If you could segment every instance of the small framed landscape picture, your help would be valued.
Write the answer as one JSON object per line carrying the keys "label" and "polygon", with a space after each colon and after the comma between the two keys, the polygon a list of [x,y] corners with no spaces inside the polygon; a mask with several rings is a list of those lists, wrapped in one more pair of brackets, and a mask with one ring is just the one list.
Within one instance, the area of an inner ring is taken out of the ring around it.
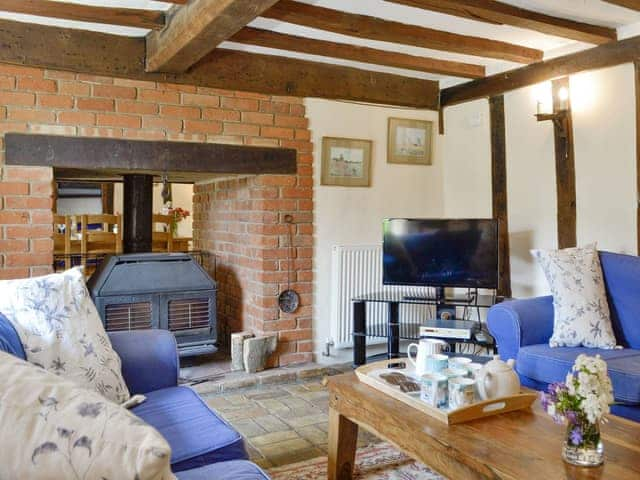
{"label": "small framed landscape picture", "polygon": [[388,153],[387,162],[401,164],[428,165],[432,165],[432,150],[433,122],[428,121],[394,118],[389,118],[388,131]]}
{"label": "small framed landscape picture", "polygon": [[361,187],[370,187],[372,142],[368,140],[328,137],[322,137],[322,160],[321,185],[327,185]]}

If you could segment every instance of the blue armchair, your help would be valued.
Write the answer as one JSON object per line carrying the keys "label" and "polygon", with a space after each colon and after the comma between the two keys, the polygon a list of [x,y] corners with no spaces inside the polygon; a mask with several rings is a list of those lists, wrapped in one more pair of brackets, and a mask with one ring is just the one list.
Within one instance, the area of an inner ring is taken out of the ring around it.
{"label": "blue armchair", "polygon": [[623,348],[608,350],[579,347],[566,347],[552,348],[547,344],[553,332],[554,310],[552,296],[509,301],[496,305],[489,310],[488,321],[489,330],[496,340],[500,357],[505,360],[516,359],[516,369],[523,385],[540,390],[546,389],[548,384],[564,380],[578,354],[600,355],[607,363],[614,390],[616,404],[612,408],[613,413],[640,422],[640,257],[603,252],[600,256],[614,330],[618,342]]}
{"label": "blue armchair", "polygon": [[[179,480],[268,480],[267,476],[259,467],[248,461],[243,439],[235,430],[204,403],[202,399],[190,388],[178,386],[179,362],[175,338],[171,333],[161,330],[142,330],[138,331],[110,333],[110,338],[113,346],[121,358],[123,375],[131,394],[143,394],[148,398],[145,402],[135,407],[131,411],[159,431],[172,447],[171,468]],[[0,349],[24,359],[25,355],[16,330],[0,312]]]}

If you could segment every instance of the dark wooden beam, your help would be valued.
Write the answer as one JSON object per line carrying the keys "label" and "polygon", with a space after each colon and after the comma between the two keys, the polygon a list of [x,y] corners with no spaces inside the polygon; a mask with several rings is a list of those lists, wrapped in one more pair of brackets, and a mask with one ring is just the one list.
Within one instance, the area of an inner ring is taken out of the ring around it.
{"label": "dark wooden beam", "polygon": [[145,42],[143,38],[133,38],[86,31],[0,20],[0,62],[132,79],[174,83],[257,92],[266,94],[339,99],[431,109],[437,110],[439,90],[437,82],[371,71],[268,55],[262,55],[223,49],[216,49],[186,73],[178,74],[144,72]]}
{"label": "dark wooden beam", "polygon": [[506,137],[504,97],[501,95],[489,98],[490,112],[491,144],[492,164],[492,212],[493,218],[498,220],[499,280],[498,295],[509,298],[512,294],[511,290],[510,259],[510,248],[508,222],[507,179],[506,146]]}
{"label": "dark wooden beam", "polygon": [[175,10],[163,30],[150,33],[147,37],[147,49],[146,70],[152,72],[160,71],[177,73],[184,72],[204,57],[219,45],[241,29],[279,0],[191,0],[190,2]]}
{"label": "dark wooden beam", "polygon": [[616,42],[612,42],[579,52],[555,58],[477,80],[472,81],[444,89],[441,93],[441,105],[446,106],[458,104],[482,98],[486,98],[560,77],[585,71],[610,67],[633,61],[640,57],[640,36],[630,38]]}
{"label": "dark wooden beam", "polygon": [[500,25],[507,25],[536,31],[547,34],[593,44],[600,44],[609,42],[617,39],[617,33],[615,29],[584,23],[540,13],[493,0],[388,0],[392,2],[442,13],[482,22]]}
{"label": "dark wooden beam", "polygon": [[111,182],[101,183],[102,214],[114,214],[114,184]]}
{"label": "dark wooden beam", "polygon": [[633,10],[640,11],[640,0],[604,0],[605,2],[627,8]]}
{"label": "dark wooden beam", "polygon": [[637,159],[636,164],[637,192],[636,206],[637,208],[637,243],[638,241],[637,250],[639,256],[640,254],[640,60],[634,61],[635,81],[635,92],[636,114],[636,155]]}
{"label": "dark wooden beam", "polygon": [[155,141],[144,141],[104,138],[90,138],[11,133],[5,134],[5,160],[7,165],[38,166],[46,166],[58,168],[116,172],[120,174],[153,174],[160,175],[173,172],[201,174],[205,177],[209,174],[295,174],[297,170],[296,151],[292,149],[206,143]]}
{"label": "dark wooden beam", "polygon": [[349,13],[288,0],[282,0],[265,12],[261,16],[286,22],[357,37],[472,55],[493,58],[521,63],[531,63],[542,59],[543,51],[503,42],[478,37],[463,35],[386,20],[374,17]]}
{"label": "dark wooden beam", "polygon": [[559,98],[559,91],[566,88],[569,93],[569,77],[563,77],[552,81],[553,107],[555,114],[562,114],[560,122],[554,122],[554,136],[556,167],[557,205],[557,220],[558,248],[570,248],[577,246],[576,213],[576,186],[573,132],[570,100],[566,100],[564,106]]}
{"label": "dark wooden beam", "polygon": [[272,31],[249,27],[245,27],[229,39],[234,42],[310,54],[406,69],[457,77],[468,78],[483,78],[485,74],[485,66],[418,56],[359,46],[279,33]]}
{"label": "dark wooden beam", "polygon": [[0,11],[57,18],[94,23],[108,24],[160,30],[165,25],[165,16],[163,11],[131,8],[96,6],[45,0],[0,0]]}

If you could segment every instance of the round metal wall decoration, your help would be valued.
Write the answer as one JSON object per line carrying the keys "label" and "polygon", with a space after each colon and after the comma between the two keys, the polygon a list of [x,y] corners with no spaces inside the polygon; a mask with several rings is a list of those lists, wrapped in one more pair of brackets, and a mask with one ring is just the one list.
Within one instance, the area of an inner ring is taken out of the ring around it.
{"label": "round metal wall decoration", "polygon": [[293,313],[298,309],[300,302],[299,294],[295,290],[291,289],[291,281],[292,261],[293,257],[292,252],[293,247],[292,236],[292,231],[291,229],[293,221],[293,217],[290,215],[285,215],[284,222],[288,224],[289,243],[288,248],[288,259],[287,282],[287,289],[281,292],[278,298],[279,307],[282,312],[287,313]]}

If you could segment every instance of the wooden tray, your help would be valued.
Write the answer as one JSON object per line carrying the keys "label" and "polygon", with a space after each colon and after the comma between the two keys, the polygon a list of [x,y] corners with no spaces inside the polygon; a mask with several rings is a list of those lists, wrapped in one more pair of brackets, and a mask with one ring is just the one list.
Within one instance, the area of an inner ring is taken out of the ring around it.
{"label": "wooden tray", "polygon": [[507,397],[503,397],[479,402],[463,408],[448,411],[434,407],[420,400],[419,395],[413,395],[402,392],[398,386],[391,385],[378,377],[379,373],[392,372],[399,372],[414,378],[414,372],[409,369],[396,369],[390,370],[386,368],[389,361],[385,360],[358,367],[355,372],[360,381],[402,402],[447,424],[456,424],[503,413],[528,408],[539,396],[535,393],[522,393]]}

